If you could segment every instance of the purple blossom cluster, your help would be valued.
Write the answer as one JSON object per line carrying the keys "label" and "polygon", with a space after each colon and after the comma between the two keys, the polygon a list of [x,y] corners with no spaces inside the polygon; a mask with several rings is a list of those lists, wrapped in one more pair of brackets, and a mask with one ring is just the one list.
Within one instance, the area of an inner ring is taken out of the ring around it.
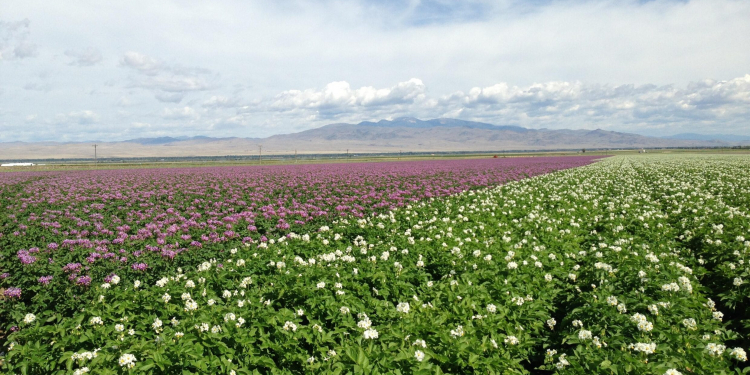
{"label": "purple blossom cluster", "polygon": [[21,289],[16,287],[11,287],[6,289],[3,293],[3,295],[7,298],[20,298],[21,296]]}
{"label": "purple blossom cluster", "polygon": [[36,257],[31,255],[31,252],[35,249],[31,249],[29,250],[20,250],[17,252],[17,256],[19,259],[21,263],[26,265],[35,263],[37,259]]}
{"label": "purple blossom cluster", "polygon": [[77,277],[75,282],[76,282],[77,285],[88,286],[92,282],[92,278],[90,276],[86,275],[85,276],[81,276]]}
{"label": "purple blossom cluster", "polygon": [[136,271],[145,271],[148,267],[149,266],[145,263],[136,263],[132,264],[132,269]]}
{"label": "purple blossom cluster", "polygon": [[[313,222],[320,223],[342,217],[359,218],[404,206],[412,202],[500,184],[532,176],[589,164],[596,157],[541,157],[372,163],[238,167],[4,173],[0,175],[0,189],[15,184],[18,190],[13,200],[0,210],[6,224],[2,232],[15,234],[1,239],[15,250],[15,257],[7,256],[2,262],[16,261],[25,270],[38,270],[37,275],[48,273],[49,265],[61,264],[57,270],[72,283],[87,287],[92,281],[92,271],[104,267],[107,271],[128,268],[134,271],[147,271],[150,261],[170,262],[184,252],[222,243],[251,243],[282,235]],[[52,280],[52,276],[43,276],[37,281],[45,286]],[[14,243],[33,243],[35,247],[24,249]]]}

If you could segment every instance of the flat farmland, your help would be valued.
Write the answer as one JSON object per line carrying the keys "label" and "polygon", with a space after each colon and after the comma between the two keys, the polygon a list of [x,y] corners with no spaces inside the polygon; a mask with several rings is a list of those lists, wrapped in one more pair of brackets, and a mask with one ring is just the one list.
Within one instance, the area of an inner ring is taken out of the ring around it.
{"label": "flat farmland", "polygon": [[373,373],[594,374],[725,374],[745,372],[748,325],[748,252],[750,248],[750,157],[742,155],[679,155],[544,157],[308,165],[0,173],[0,336],[2,370],[9,373],[41,374],[204,373],[241,374],[290,373],[368,374]]}

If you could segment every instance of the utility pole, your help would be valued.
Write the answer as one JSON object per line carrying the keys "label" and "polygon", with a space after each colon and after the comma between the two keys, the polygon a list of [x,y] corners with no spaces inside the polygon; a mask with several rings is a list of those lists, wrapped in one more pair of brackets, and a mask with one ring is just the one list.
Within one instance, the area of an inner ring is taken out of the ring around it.
{"label": "utility pole", "polygon": [[400,149],[399,151],[399,156],[398,160],[402,159],[401,158],[401,154],[402,152]]}
{"label": "utility pole", "polygon": [[295,165],[297,162],[297,151],[295,148],[295,155],[294,157],[295,161]]}
{"label": "utility pole", "polygon": [[262,145],[259,145],[259,164],[262,165]]}
{"label": "utility pole", "polygon": [[349,149],[347,149],[346,152],[346,157],[348,161],[349,158]]}
{"label": "utility pole", "polygon": [[98,164],[97,155],[97,144],[94,144],[93,146],[95,150],[95,164]]}

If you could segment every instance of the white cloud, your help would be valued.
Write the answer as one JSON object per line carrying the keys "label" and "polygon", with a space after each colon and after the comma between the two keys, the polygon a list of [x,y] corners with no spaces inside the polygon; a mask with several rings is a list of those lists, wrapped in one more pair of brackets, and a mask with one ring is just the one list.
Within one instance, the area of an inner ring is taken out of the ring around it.
{"label": "white cloud", "polygon": [[202,91],[210,89],[212,86],[202,77],[190,76],[174,75],[172,76],[158,76],[150,78],[142,82],[142,86],[157,89],[168,92],[176,92],[178,93],[190,91]]}
{"label": "white cloud", "polygon": [[208,78],[211,72],[202,68],[183,67],[178,65],[168,65],[152,57],[136,52],[130,51],[125,54],[121,60],[121,65],[132,69],[139,73],[139,77],[133,79],[130,86],[142,88],[152,91],[155,97],[159,102],[180,103],[187,93],[213,89],[216,85],[210,82]]}
{"label": "white cloud", "polygon": [[240,101],[236,98],[231,98],[224,96],[219,95],[217,96],[213,96],[207,100],[202,103],[203,107],[218,108],[233,108],[239,106]]}
{"label": "white cloud", "polygon": [[140,72],[147,75],[156,75],[162,70],[163,66],[158,60],[140,53],[132,51],[126,52],[121,60],[121,64],[124,66],[135,69]]}
{"label": "white cloud", "polygon": [[156,92],[155,97],[158,101],[162,102],[171,103],[180,103],[186,94],[178,92],[176,93],[160,92]]}
{"label": "white cloud", "polygon": [[5,60],[20,59],[37,56],[37,46],[29,41],[29,30],[30,22],[27,18],[20,21],[10,22],[0,21],[0,61]]}
{"label": "white cloud", "polygon": [[412,79],[389,88],[366,87],[353,90],[347,82],[331,82],[322,89],[288,90],[242,109],[244,114],[262,116],[268,113],[277,113],[289,122],[321,124],[327,121],[344,121],[353,122],[407,115],[429,118],[447,117],[488,122],[498,124],[513,124],[533,128],[598,128],[619,129],[647,133],[662,129],[666,123],[678,129],[687,129],[697,123],[715,127],[724,127],[747,133],[746,118],[750,117],[750,74],[727,81],[706,80],[689,84],[682,88],[672,85],[659,86],[653,85],[616,85],[553,81],[525,86],[514,86],[504,82],[484,87],[473,87],[466,92],[460,91],[439,97],[428,97],[424,84],[418,79]]}
{"label": "white cloud", "polygon": [[33,91],[37,91],[46,92],[51,91],[52,87],[49,83],[45,82],[32,82],[25,84],[23,87],[24,90]]}
{"label": "white cloud", "polygon": [[121,96],[115,103],[116,106],[121,107],[126,107],[133,106],[135,103],[129,98],[125,96]]}
{"label": "white cloud", "polygon": [[101,51],[93,47],[89,47],[81,50],[66,50],[65,55],[71,58],[70,65],[82,66],[92,66],[97,64],[101,62],[103,58]]}
{"label": "white cloud", "polygon": [[405,82],[401,82],[390,88],[377,89],[373,87],[362,87],[358,89],[351,89],[350,83],[343,81],[329,83],[321,90],[287,90],[275,96],[270,108],[281,111],[288,111],[296,109],[324,109],[346,111],[351,111],[360,108],[389,105],[409,104],[424,98],[425,86],[421,80],[413,78]]}
{"label": "white cloud", "polygon": [[[151,124],[150,133],[223,136],[242,135],[264,136],[307,129],[333,122],[354,122],[402,116],[429,118],[442,116],[536,127],[604,128],[637,132],[732,132],[750,134],[743,78],[749,71],[750,2],[735,0],[601,0],[571,1],[471,0],[456,2],[442,0],[400,1],[231,1],[199,2],[134,0],[109,4],[28,0],[3,3],[0,25],[1,124],[8,124],[2,140],[92,139],[92,127],[55,127],[57,133],[48,132],[49,121],[24,122],[26,114],[35,113],[44,120],[86,107],[99,115],[96,137],[118,139],[135,122]],[[95,63],[96,69],[70,69],[63,64],[85,65]],[[165,112],[164,107],[191,108],[195,114],[182,114],[174,108]]]}
{"label": "white cloud", "polygon": [[162,117],[166,119],[184,120],[187,119],[196,119],[200,116],[198,112],[194,109],[188,106],[183,106],[185,107],[164,108],[162,112]]}
{"label": "white cloud", "polygon": [[60,113],[54,116],[54,122],[58,124],[65,124],[69,125],[74,124],[83,125],[94,124],[99,122],[100,116],[96,113],[90,110],[84,110],[80,111],[76,111],[70,112],[66,114]]}

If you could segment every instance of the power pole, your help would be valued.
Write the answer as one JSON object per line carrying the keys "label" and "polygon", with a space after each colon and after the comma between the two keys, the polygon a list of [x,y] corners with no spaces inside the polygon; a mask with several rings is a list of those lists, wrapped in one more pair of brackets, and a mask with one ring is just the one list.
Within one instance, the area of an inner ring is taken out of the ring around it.
{"label": "power pole", "polygon": [[346,157],[348,161],[349,158],[349,149],[347,149],[346,152]]}
{"label": "power pole", "polygon": [[262,165],[262,145],[259,145],[259,164]]}
{"label": "power pole", "polygon": [[401,154],[402,152],[400,149],[399,151],[399,156],[398,160],[402,159],[401,158]]}
{"label": "power pole", "polygon": [[297,162],[297,151],[295,148],[295,157],[294,155],[295,165]]}
{"label": "power pole", "polygon": [[98,164],[97,153],[97,144],[94,144],[93,146],[95,150],[95,164]]}

